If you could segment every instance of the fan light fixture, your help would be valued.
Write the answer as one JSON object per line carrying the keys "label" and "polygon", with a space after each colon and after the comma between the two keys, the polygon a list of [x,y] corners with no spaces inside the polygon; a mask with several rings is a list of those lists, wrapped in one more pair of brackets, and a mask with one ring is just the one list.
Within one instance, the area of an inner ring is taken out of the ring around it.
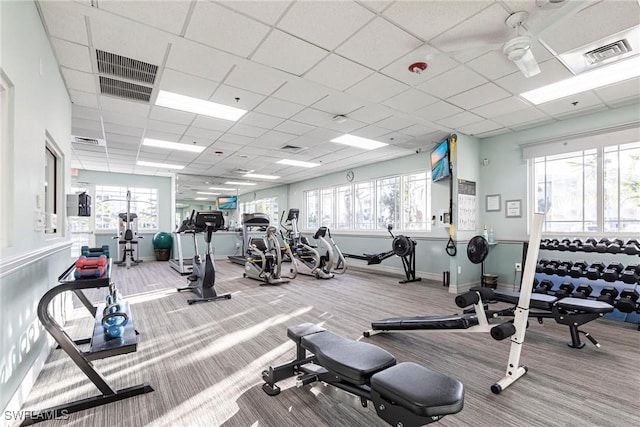
{"label": "fan light fixture", "polygon": [[503,45],[503,52],[507,57],[510,60],[516,65],[527,78],[539,74],[541,71],[531,51],[531,38],[528,36],[517,36]]}

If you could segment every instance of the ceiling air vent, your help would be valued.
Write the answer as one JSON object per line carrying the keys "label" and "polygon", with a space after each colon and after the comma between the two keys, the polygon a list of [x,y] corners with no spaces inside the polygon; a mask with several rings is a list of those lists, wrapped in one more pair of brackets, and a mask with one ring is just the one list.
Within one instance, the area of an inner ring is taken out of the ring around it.
{"label": "ceiling air vent", "polygon": [[107,74],[123,78],[134,81],[150,84],[154,84],[157,73],[158,66],[130,58],[99,50],[96,50],[98,70],[100,74]]}
{"label": "ceiling air vent", "polygon": [[254,172],[254,170],[250,170],[241,168],[235,168],[234,170],[233,168],[233,173],[240,174],[246,174]]}
{"label": "ceiling air vent", "polygon": [[152,88],[109,78],[107,77],[101,76],[99,77],[101,93],[127,99],[149,102],[151,96]]}
{"label": "ceiling air vent", "polygon": [[101,139],[90,138],[78,136],[73,136],[72,134],[71,142],[74,144],[86,145],[91,146],[106,146],[106,144],[105,140]]}
{"label": "ceiling air vent", "polygon": [[280,150],[285,151],[292,153],[298,153],[307,149],[307,147],[303,147],[291,145],[286,145],[282,147],[281,146]]}
{"label": "ceiling air vent", "polygon": [[591,64],[595,64],[616,56],[622,55],[631,51],[630,45],[626,39],[622,39],[597,48],[584,53],[584,55]]}

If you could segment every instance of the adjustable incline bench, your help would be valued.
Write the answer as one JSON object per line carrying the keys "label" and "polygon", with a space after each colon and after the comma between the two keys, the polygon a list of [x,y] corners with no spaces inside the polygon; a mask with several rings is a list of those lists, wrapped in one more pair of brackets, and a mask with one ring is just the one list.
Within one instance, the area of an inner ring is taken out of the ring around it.
{"label": "adjustable incline bench", "polygon": [[[367,401],[372,401],[378,416],[391,425],[407,427],[424,425],[438,421],[446,415],[458,413],[462,410],[464,401],[464,385],[458,381],[412,362],[396,363],[395,357],[383,349],[374,345],[344,338],[312,323],[304,323],[287,329],[287,336],[296,343],[296,358],[291,362],[263,371],[262,376],[265,383],[262,387],[269,396],[275,396],[281,391],[275,382],[298,375],[297,382],[298,387],[320,381],[327,383],[360,397],[362,406],[367,407]],[[308,356],[307,351],[313,354]]]}
{"label": "adjustable incline bench", "polygon": [[[531,309],[543,310],[546,312],[529,312],[528,316],[537,318],[539,323],[542,323],[544,318],[553,318],[557,323],[569,326],[572,341],[567,346],[580,349],[586,344],[580,340],[579,333],[584,334],[587,339],[597,347],[601,346],[594,337],[588,333],[578,329],[578,327],[591,321],[597,319],[614,310],[613,306],[605,302],[572,297],[560,298],[551,295],[535,293],[531,295],[530,304]],[[514,304],[518,303],[520,292],[515,292],[494,290],[492,299],[496,301]],[[514,316],[515,307],[491,312],[494,316]]]}

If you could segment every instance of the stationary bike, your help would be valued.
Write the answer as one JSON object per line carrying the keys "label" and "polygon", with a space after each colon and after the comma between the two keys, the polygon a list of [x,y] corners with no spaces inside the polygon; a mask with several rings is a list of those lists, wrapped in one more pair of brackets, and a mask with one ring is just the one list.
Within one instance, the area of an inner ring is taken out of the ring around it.
{"label": "stationary bike", "polygon": [[[193,273],[187,277],[189,282],[187,287],[176,289],[179,291],[188,290],[197,294],[200,298],[187,299],[189,305],[199,302],[207,302],[222,299],[231,299],[231,294],[218,295],[215,290],[215,267],[213,261],[211,239],[212,233],[224,228],[224,219],[221,211],[200,211],[196,213],[194,210],[189,221],[193,226],[193,236],[195,251],[195,255],[193,259]],[[203,260],[199,254],[195,235],[201,232],[205,232],[204,240],[208,246]]]}

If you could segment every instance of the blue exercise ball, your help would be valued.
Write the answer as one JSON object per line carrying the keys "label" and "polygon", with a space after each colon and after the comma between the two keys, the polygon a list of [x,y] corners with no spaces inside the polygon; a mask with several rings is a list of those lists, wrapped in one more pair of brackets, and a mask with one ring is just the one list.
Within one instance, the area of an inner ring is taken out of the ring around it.
{"label": "blue exercise ball", "polygon": [[164,232],[157,232],[153,237],[152,242],[155,249],[172,249],[173,239],[170,233]]}

